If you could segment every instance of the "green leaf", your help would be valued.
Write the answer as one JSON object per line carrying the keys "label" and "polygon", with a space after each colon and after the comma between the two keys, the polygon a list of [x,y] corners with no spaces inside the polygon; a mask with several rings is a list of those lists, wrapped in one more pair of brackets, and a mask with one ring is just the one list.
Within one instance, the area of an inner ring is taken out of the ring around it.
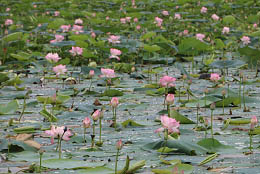
{"label": "green leaf", "polygon": [[127,174],[132,174],[136,172],[134,171],[136,171],[143,167],[144,166],[145,166],[146,161],[144,160],[140,161],[139,161],[132,165],[131,164],[129,168],[126,173]]}
{"label": "green leaf", "polygon": [[57,30],[58,28],[59,30],[60,26],[66,24],[66,21],[62,18],[58,18],[54,20],[50,23],[49,22],[48,28]]}
{"label": "green leaf", "polygon": [[227,119],[229,120],[225,120],[224,123],[226,124],[228,121],[230,125],[236,125],[247,124],[251,123],[251,119]]}
{"label": "green leaf", "polygon": [[193,171],[193,167],[191,166],[192,165],[179,163],[166,169],[152,169],[152,172],[156,174],[172,174],[176,173],[178,174],[182,172],[183,170],[184,172],[184,174],[191,174]]}
{"label": "green leaf", "polygon": [[31,126],[26,126],[22,127],[15,128],[12,130],[16,133],[33,133],[38,129],[39,129],[38,125],[37,127]]}
{"label": "green leaf", "polygon": [[199,145],[207,149],[212,153],[220,152],[221,151],[225,150],[229,150],[233,148],[232,146],[225,145],[220,143],[218,140],[210,138],[206,138],[202,140],[197,143]]}
{"label": "green leaf", "polygon": [[18,141],[10,139],[9,140],[5,139],[1,139],[0,142],[0,151],[7,150],[8,150],[8,145],[9,143],[9,148],[10,152],[14,152],[27,151],[35,151],[33,152],[37,151],[37,149],[28,145],[21,141]]}
{"label": "green leaf", "polygon": [[77,173],[82,174],[80,173],[85,174],[114,174],[114,170],[107,167],[93,167],[95,168],[90,168],[77,170]]}
{"label": "green leaf", "polygon": [[181,114],[175,110],[171,110],[170,113],[170,117],[174,118],[182,124],[195,124],[195,122],[194,122]]}
{"label": "green leaf", "polygon": [[198,39],[194,38],[186,38],[182,40],[181,40],[180,44],[178,46],[178,50],[179,50],[178,54],[189,55],[198,55],[198,53],[203,52],[209,51],[211,48],[207,43],[199,41]]}
{"label": "green leaf", "polygon": [[107,91],[106,89],[102,95],[103,96],[114,97],[119,96],[123,96],[123,92],[115,89],[107,89]]}
{"label": "green leaf", "polygon": [[155,52],[160,50],[160,47],[157,45],[150,45],[144,44],[144,46],[143,46],[145,51],[151,52]]}
{"label": "green leaf", "polygon": [[144,127],[145,125],[140,124],[130,119],[127,120],[121,123],[123,127]]}
{"label": "green leaf", "polygon": [[10,55],[20,61],[28,61],[31,56],[31,55],[25,52],[20,52],[17,54],[10,54]]}
{"label": "green leaf", "polygon": [[88,162],[82,160],[68,159],[50,159],[46,160],[43,160],[42,165],[44,167],[54,169],[70,169],[87,168],[101,166],[105,165],[104,164],[104,162],[92,162],[88,161]]}
{"label": "green leaf", "polygon": [[156,33],[154,32],[149,32],[145,34],[141,37],[141,40],[151,39],[152,37],[156,36]]}
{"label": "green leaf", "polygon": [[0,116],[1,114],[5,114],[9,113],[14,112],[19,108],[19,104],[18,100],[13,100],[6,104],[0,104]]}
{"label": "green leaf", "polygon": [[204,159],[204,160],[199,163],[199,165],[203,165],[213,160],[219,156],[217,155],[219,154],[215,153],[211,155],[210,155]]}
{"label": "green leaf", "polygon": [[237,59],[233,60],[222,60],[216,61],[210,64],[211,67],[216,68],[222,69],[231,68],[241,67],[241,66],[245,65],[245,62],[244,62],[240,60]]}
{"label": "green leaf", "polygon": [[178,150],[176,152],[184,153],[188,155],[192,155],[205,154],[209,151],[203,147],[196,144],[192,142],[188,142],[183,140],[168,140],[166,144],[165,141],[158,140],[160,141],[154,141],[156,142],[149,143],[143,146],[142,149],[147,150],[157,150],[161,148],[162,147],[166,147],[176,149]]}
{"label": "green leaf", "polygon": [[124,168],[120,171],[116,171],[116,173],[121,174],[126,174],[129,168],[130,160],[129,161],[129,157],[127,154],[126,162]]}
{"label": "green leaf", "polygon": [[50,122],[57,122],[58,120],[56,117],[45,109],[44,109],[38,113],[41,113],[39,114],[46,118],[46,120],[48,120]]}
{"label": "green leaf", "polygon": [[2,38],[3,41],[5,42],[9,42],[18,40],[22,38],[23,33],[21,32],[14,32],[16,33],[12,33]]}
{"label": "green leaf", "polygon": [[232,24],[236,22],[236,20],[234,16],[230,15],[226,16],[223,18],[223,23],[226,24]]}
{"label": "green leaf", "polygon": [[4,73],[0,73],[0,86],[1,84],[2,83],[6,81],[9,80],[8,74]]}

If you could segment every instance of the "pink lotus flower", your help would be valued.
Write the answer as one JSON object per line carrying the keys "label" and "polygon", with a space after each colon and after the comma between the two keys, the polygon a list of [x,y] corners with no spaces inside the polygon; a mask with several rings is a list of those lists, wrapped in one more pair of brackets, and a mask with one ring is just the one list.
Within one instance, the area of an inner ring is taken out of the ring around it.
{"label": "pink lotus flower", "polygon": [[62,42],[64,40],[64,36],[62,35],[55,35],[55,40],[51,40],[50,43]]}
{"label": "pink lotus flower", "polygon": [[163,12],[162,10],[162,14],[165,16],[168,16],[169,14],[169,12],[165,10]]}
{"label": "pink lotus flower", "polygon": [[117,97],[113,97],[110,102],[110,105],[114,108],[116,108],[118,106],[119,102],[118,98]]}
{"label": "pink lotus flower", "polygon": [[57,53],[48,53],[45,57],[48,61],[53,62],[57,62],[61,59]]}
{"label": "pink lotus flower", "polygon": [[120,43],[119,38],[120,40],[120,36],[111,35],[108,39],[109,42],[115,44],[116,43]]}
{"label": "pink lotus flower", "polygon": [[13,20],[11,19],[7,19],[6,18],[5,23],[6,26],[11,25],[13,24]]}
{"label": "pink lotus flower", "polygon": [[258,121],[257,117],[255,116],[254,115],[251,119],[251,123],[250,128],[252,131],[256,125],[257,125]]}
{"label": "pink lotus flower", "polygon": [[59,11],[55,11],[54,14],[54,16],[59,16],[60,14],[60,12]]}
{"label": "pink lotus flower", "polygon": [[121,18],[120,21],[123,25],[124,24],[126,23],[126,19],[125,18]]}
{"label": "pink lotus flower", "polygon": [[202,14],[207,13],[207,9],[208,10],[206,7],[202,7],[200,11]]}
{"label": "pink lotus flower", "polygon": [[123,146],[122,140],[120,139],[116,144],[116,146],[117,150],[121,150]]}
{"label": "pink lotus flower", "polygon": [[200,33],[196,34],[196,39],[201,40],[199,41],[204,41],[202,40],[206,37],[204,36],[206,35]]}
{"label": "pink lotus flower", "polygon": [[61,25],[61,27],[60,27],[62,30],[62,32],[68,32],[70,30],[71,26],[72,25]]}
{"label": "pink lotus flower", "polygon": [[188,35],[189,31],[188,30],[184,30],[183,33],[183,35]]}
{"label": "pink lotus flower", "polygon": [[92,38],[96,38],[96,36],[95,32],[91,32],[91,36]]}
{"label": "pink lotus flower", "polygon": [[210,78],[211,81],[216,82],[220,80],[220,78],[219,74],[215,73],[211,73]]}
{"label": "pink lotus flower", "polygon": [[180,125],[180,123],[176,121],[176,120],[165,115],[161,116],[161,122],[163,127],[159,128],[160,129],[155,130],[155,134],[156,133],[164,131],[164,129],[167,129],[169,134],[174,133],[179,133],[179,129],[178,129]]}
{"label": "pink lotus flower", "polygon": [[110,51],[111,56],[108,58],[112,59],[110,58],[117,58],[115,59],[120,60],[120,57],[117,56],[121,55],[122,52],[121,51],[117,49],[111,48]]}
{"label": "pink lotus flower", "polygon": [[254,23],[253,26],[255,28],[259,27],[258,26],[258,24]]}
{"label": "pink lotus flower", "polygon": [[83,52],[83,48],[77,47],[72,47],[72,49],[68,51],[71,53],[72,53],[73,56],[80,55],[82,55]]}
{"label": "pink lotus flower", "polygon": [[81,19],[76,19],[74,23],[75,24],[83,25],[81,24],[83,24],[83,20]]}
{"label": "pink lotus flower", "polygon": [[36,3],[34,6],[33,4],[33,8],[37,8],[37,7]]}
{"label": "pink lotus flower", "polygon": [[215,14],[214,13],[211,17],[213,20],[218,21],[219,20],[219,16],[218,16]]}
{"label": "pink lotus flower", "polygon": [[109,20],[111,18],[108,16],[106,16],[106,20]]}
{"label": "pink lotus flower", "polygon": [[172,105],[174,102],[174,94],[169,94],[166,96],[166,100],[165,100],[167,105]]}
{"label": "pink lotus flower", "polygon": [[96,121],[100,118],[101,112],[100,110],[97,110],[91,115],[93,120]]}
{"label": "pink lotus flower", "polygon": [[137,30],[140,30],[141,28],[140,24],[139,26],[138,24],[136,27]]}
{"label": "pink lotus flower", "polygon": [[176,81],[176,78],[175,78],[168,76],[164,75],[166,76],[163,76],[160,80],[160,85],[163,87],[170,87],[175,86],[174,82]]}
{"label": "pink lotus flower", "polygon": [[160,17],[155,17],[155,22],[159,28],[162,24],[163,20],[164,19],[158,18]]}
{"label": "pink lotus flower", "polygon": [[244,36],[241,38],[241,42],[242,41],[244,45],[249,45],[247,44],[251,43],[250,38],[248,36]]}
{"label": "pink lotus flower", "polygon": [[50,136],[51,136],[51,144],[55,143],[54,142],[54,138],[57,138],[58,136],[61,137],[62,135],[62,139],[66,141],[70,140],[70,138],[73,134],[72,133],[69,129],[65,131],[67,132],[64,133],[64,131],[65,127],[63,126],[59,127],[55,127],[53,124],[51,127],[51,130],[46,130],[45,133],[46,134]]}
{"label": "pink lotus flower", "polygon": [[90,70],[89,73],[89,77],[92,78],[95,74],[94,70]]}
{"label": "pink lotus flower", "polygon": [[61,65],[58,65],[54,67],[53,66],[53,70],[56,74],[58,76],[62,74],[65,74],[67,72],[66,65],[65,65],[59,64]]}
{"label": "pink lotus flower", "polygon": [[107,69],[101,68],[101,72],[103,74],[99,77],[113,78],[116,77],[113,69]]}
{"label": "pink lotus flower", "polygon": [[83,121],[83,127],[85,128],[89,128],[91,125],[91,121],[89,117],[85,117],[85,119]]}
{"label": "pink lotus flower", "polygon": [[229,27],[224,27],[222,31],[222,34],[228,34],[230,31]]}
{"label": "pink lotus flower", "polygon": [[138,18],[134,18],[134,22],[137,23],[138,22]]}
{"label": "pink lotus flower", "polygon": [[131,22],[131,17],[127,17],[125,18],[127,22]]}
{"label": "pink lotus flower", "polygon": [[84,32],[83,30],[83,26],[75,25],[73,25],[73,27],[72,31],[76,32],[74,33],[77,34]]}
{"label": "pink lotus flower", "polygon": [[175,13],[174,19],[181,19],[181,15],[177,13]]}
{"label": "pink lotus flower", "polygon": [[11,9],[10,8],[6,8],[6,12],[9,12]]}
{"label": "pink lotus flower", "polygon": [[92,13],[92,17],[96,17],[96,13]]}

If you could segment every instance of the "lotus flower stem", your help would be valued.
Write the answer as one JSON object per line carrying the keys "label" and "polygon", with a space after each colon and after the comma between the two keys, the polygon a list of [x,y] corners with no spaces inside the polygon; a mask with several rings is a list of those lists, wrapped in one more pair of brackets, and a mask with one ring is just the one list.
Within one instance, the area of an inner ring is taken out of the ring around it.
{"label": "lotus flower stem", "polygon": [[23,106],[23,108],[19,118],[19,124],[21,120],[26,108],[26,99],[29,94],[29,92],[28,90],[24,97]]}
{"label": "lotus flower stem", "polygon": [[166,99],[168,92],[168,85],[167,83],[165,90],[164,103],[164,109],[166,104]]}
{"label": "lotus flower stem", "polygon": [[115,165],[115,174],[117,174],[117,166],[119,154],[120,150],[118,149],[117,151]]}
{"label": "lotus flower stem", "polygon": [[89,92],[91,90],[92,82],[92,77],[90,80]]}
{"label": "lotus flower stem", "polygon": [[215,110],[211,110],[211,134],[213,140],[213,111]]}
{"label": "lotus flower stem", "polygon": [[112,112],[113,110],[113,117],[114,127],[116,130],[117,124],[116,126],[117,122],[116,113],[116,108],[113,107]]}
{"label": "lotus flower stem", "polygon": [[95,127],[96,121],[94,121],[93,126],[92,140],[92,144],[91,147],[94,148],[95,142]]}
{"label": "lotus flower stem", "polygon": [[102,136],[101,138],[102,134],[102,119],[100,117],[99,122],[100,131],[99,134],[100,132],[99,139],[100,144],[102,141]]}
{"label": "lotus flower stem", "polygon": [[170,106],[171,105],[167,104],[167,109],[168,117],[170,117]]}
{"label": "lotus flower stem", "polygon": [[84,145],[86,145],[86,128],[84,126],[84,138],[83,136]]}
{"label": "lotus flower stem", "polygon": [[242,79],[240,75],[239,88],[239,102],[240,100],[239,106],[241,109],[241,93]]}
{"label": "lotus flower stem", "polygon": [[244,79],[242,80],[243,84],[243,92],[242,90],[243,95],[243,99],[244,111],[246,111],[245,98],[245,82],[244,84],[245,80]]}
{"label": "lotus flower stem", "polygon": [[197,120],[196,125],[198,128],[199,116],[199,104],[197,104]]}
{"label": "lotus flower stem", "polygon": [[249,143],[250,141],[249,148],[250,152],[252,152],[252,148],[253,150],[252,145],[252,138],[251,129],[249,132],[249,136],[250,140]]}

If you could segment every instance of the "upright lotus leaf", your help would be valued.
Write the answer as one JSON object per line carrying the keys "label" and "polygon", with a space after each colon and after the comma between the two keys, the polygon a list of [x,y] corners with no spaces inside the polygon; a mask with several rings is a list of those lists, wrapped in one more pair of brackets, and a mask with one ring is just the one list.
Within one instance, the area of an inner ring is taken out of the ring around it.
{"label": "upright lotus leaf", "polygon": [[230,15],[223,17],[223,23],[226,24],[234,24],[236,21],[235,17],[231,15]]}
{"label": "upright lotus leaf", "polygon": [[149,33],[145,33],[142,37],[141,35],[141,40],[145,40],[150,39],[156,36],[156,33],[154,32],[147,32]]}
{"label": "upright lotus leaf", "polygon": [[76,43],[73,41],[60,41],[62,42],[57,42],[51,43],[51,45],[59,47],[72,46],[74,46]]}
{"label": "upright lotus leaf", "polygon": [[81,35],[71,35],[70,34],[69,39],[75,41],[82,40],[80,41],[85,41],[91,38],[89,35],[83,34],[79,34]]}
{"label": "upright lotus leaf", "polygon": [[225,145],[221,143],[217,140],[213,138],[206,138],[204,139],[199,141],[197,144],[209,150],[210,153],[214,153],[224,151],[229,151],[234,148],[231,146]]}
{"label": "upright lotus leaf", "polygon": [[57,122],[58,120],[56,116],[55,116],[45,109],[44,109],[39,112],[40,114],[41,115],[47,120],[50,122]]}
{"label": "upright lotus leaf", "polygon": [[9,139],[0,139],[0,151],[7,150],[8,150],[8,145],[9,147],[9,151],[12,152],[30,151],[35,151],[33,152],[37,151],[37,149],[33,147],[28,145],[22,141],[19,141],[11,139],[7,140]]}
{"label": "upright lotus leaf", "polygon": [[31,54],[24,52],[20,52],[16,54],[9,54],[14,58],[15,58],[20,61],[28,61],[30,59],[31,55]]}
{"label": "upright lotus leaf", "polygon": [[209,65],[213,68],[224,69],[230,68],[233,68],[240,67],[246,64],[245,62],[237,59],[233,60],[221,60],[215,61]]}
{"label": "upright lotus leaf", "polygon": [[67,95],[63,95],[59,94],[56,98],[56,99],[53,97],[51,97],[47,96],[49,97],[39,96],[37,98],[38,102],[44,103],[47,104],[56,104],[54,105],[58,104],[62,104],[68,101],[71,97]]}
{"label": "upright lotus leaf", "polygon": [[130,119],[127,120],[121,123],[122,126],[125,127],[143,127],[146,125],[143,125],[134,121]]}
{"label": "upright lotus leaf", "polygon": [[0,86],[1,84],[2,83],[6,81],[9,80],[8,74],[4,73],[0,73]]}
{"label": "upright lotus leaf", "polygon": [[147,144],[142,147],[142,149],[147,150],[157,150],[163,147],[174,148],[172,149],[177,149],[176,153],[177,152],[183,153],[189,155],[194,155],[205,154],[209,151],[207,149],[192,142],[188,142],[180,139],[181,140],[168,140],[166,144],[165,141],[163,141],[161,140],[150,143]]}
{"label": "upright lotus leaf", "polygon": [[181,40],[179,45],[178,46],[178,50],[179,50],[178,54],[187,55],[197,55],[202,52],[205,52],[210,51],[211,47],[208,44],[197,39],[192,37],[188,38],[185,38]]}
{"label": "upright lotus leaf", "polygon": [[16,33],[12,33],[3,37],[2,40],[5,42],[9,42],[18,40],[22,38],[23,34],[22,32],[14,32]]}
{"label": "upright lotus leaf", "polygon": [[174,64],[176,68],[178,68],[181,72],[181,74],[186,75],[188,79],[191,79],[191,76],[190,75],[185,69],[182,65],[181,63],[177,62]]}
{"label": "upright lotus leaf", "polygon": [[115,97],[119,96],[123,96],[124,93],[121,91],[114,89],[107,89],[107,91],[106,89],[102,95],[103,96]]}
{"label": "upright lotus leaf", "polygon": [[51,22],[49,23],[48,28],[51,29],[55,29],[55,30],[59,29],[61,25],[65,25],[66,23],[65,19],[61,18],[56,18],[58,19],[55,19]]}
{"label": "upright lotus leaf", "polygon": [[184,116],[177,111],[176,110],[172,110],[170,111],[170,115],[173,119],[174,118],[182,124],[195,124],[195,122],[194,122],[188,118]]}
{"label": "upright lotus leaf", "polygon": [[215,39],[215,47],[216,49],[220,49],[221,50],[225,48],[225,46],[224,42],[220,39]]}
{"label": "upright lotus leaf", "polygon": [[143,46],[145,51],[151,52],[155,52],[160,50],[161,48],[157,45],[152,45],[144,44]]}
{"label": "upright lotus leaf", "polygon": [[14,112],[19,108],[19,104],[18,100],[13,100],[6,104],[0,104],[0,115],[9,113]]}

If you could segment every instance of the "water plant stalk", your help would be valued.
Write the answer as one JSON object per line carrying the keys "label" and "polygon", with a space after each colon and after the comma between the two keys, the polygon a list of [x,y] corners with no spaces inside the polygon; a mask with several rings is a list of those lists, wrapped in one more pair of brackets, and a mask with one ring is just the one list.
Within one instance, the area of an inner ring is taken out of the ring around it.
{"label": "water plant stalk", "polygon": [[211,132],[212,140],[214,138],[213,135],[213,111],[215,110],[211,109]]}
{"label": "water plant stalk", "polygon": [[120,150],[118,148],[117,151],[115,163],[115,174],[117,174],[117,173],[118,159]]}
{"label": "water plant stalk", "polygon": [[250,142],[249,140],[250,145],[249,143],[249,148],[250,152],[252,152],[252,148],[253,150],[252,145],[252,137],[251,130],[249,130],[249,134]]}
{"label": "water plant stalk", "polygon": [[95,142],[95,127],[96,121],[94,121],[93,126],[93,131],[91,139],[92,137],[92,143],[91,147],[94,148]]}
{"label": "water plant stalk", "polygon": [[102,140],[102,136],[101,138],[102,134],[102,119],[100,117],[99,122],[99,129],[100,127],[99,136],[99,141],[101,144]]}

